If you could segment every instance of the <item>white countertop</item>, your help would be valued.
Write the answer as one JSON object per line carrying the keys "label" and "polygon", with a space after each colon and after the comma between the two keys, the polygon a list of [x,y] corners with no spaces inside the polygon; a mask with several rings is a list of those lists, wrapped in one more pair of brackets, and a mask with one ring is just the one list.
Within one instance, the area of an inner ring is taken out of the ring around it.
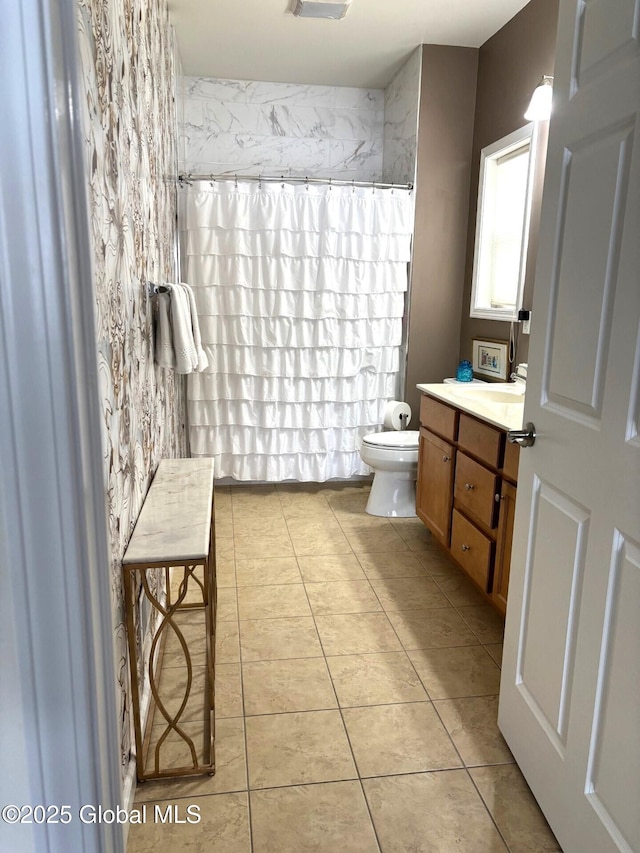
{"label": "white countertop", "polygon": [[130,564],[174,561],[178,564],[188,561],[202,560],[207,556],[211,523],[211,504],[213,493],[213,459],[164,459],[160,462],[151,487],[145,500],[123,560],[124,565]]}
{"label": "white countertop", "polygon": [[435,384],[420,384],[416,386],[420,391],[504,430],[521,429],[523,425],[524,407],[524,395],[514,394],[514,403],[504,403],[491,401],[483,398],[483,392],[494,390],[505,390],[504,385],[498,383],[469,386],[439,383]]}

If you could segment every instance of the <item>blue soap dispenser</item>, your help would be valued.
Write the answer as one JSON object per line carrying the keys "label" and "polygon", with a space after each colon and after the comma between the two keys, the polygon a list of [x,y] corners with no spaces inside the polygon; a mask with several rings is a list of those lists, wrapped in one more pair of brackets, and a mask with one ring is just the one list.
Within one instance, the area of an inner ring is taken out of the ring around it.
{"label": "blue soap dispenser", "polygon": [[456,372],[456,377],[457,381],[462,382],[471,382],[473,379],[473,368],[471,362],[467,360],[462,360],[458,366]]}

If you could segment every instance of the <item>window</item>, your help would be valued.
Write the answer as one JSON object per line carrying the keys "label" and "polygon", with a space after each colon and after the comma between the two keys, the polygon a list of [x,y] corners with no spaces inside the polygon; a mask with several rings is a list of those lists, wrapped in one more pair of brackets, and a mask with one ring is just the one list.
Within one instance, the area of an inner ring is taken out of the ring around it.
{"label": "window", "polygon": [[535,161],[533,124],[529,124],[482,150],[481,157],[471,309],[470,316],[502,320],[511,320],[521,307],[527,252],[533,171]]}

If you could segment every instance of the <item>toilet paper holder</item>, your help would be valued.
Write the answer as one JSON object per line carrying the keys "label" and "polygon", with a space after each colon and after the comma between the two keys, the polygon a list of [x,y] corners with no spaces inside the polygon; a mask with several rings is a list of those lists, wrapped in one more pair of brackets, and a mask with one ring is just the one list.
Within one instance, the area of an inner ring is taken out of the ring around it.
{"label": "toilet paper holder", "polygon": [[411,420],[411,410],[407,403],[395,400],[386,402],[383,414],[383,428],[386,430],[406,430]]}

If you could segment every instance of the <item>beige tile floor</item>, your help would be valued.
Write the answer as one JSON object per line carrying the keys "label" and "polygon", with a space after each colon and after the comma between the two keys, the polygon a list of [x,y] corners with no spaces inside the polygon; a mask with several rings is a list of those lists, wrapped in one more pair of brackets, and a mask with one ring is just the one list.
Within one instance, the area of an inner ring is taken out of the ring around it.
{"label": "beige tile floor", "polygon": [[[216,676],[216,775],[139,785],[136,802],[178,805],[183,816],[189,803],[200,806],[200,824],[147,824],[130,828],[128,853],[308,853],[452,853],[543,853],[560,850],[496,726],[503,624],[500,618],[432,540],[419,520],[383,520],[366,515],[367,484],[296,486],[224,487],[216,490],[217,571],[219,587]],[[161,687],[164,696],[180,685],[179,646],[175,643],[165,650]],[[191,735],[199,731],[198,706],[188,706],[185,727]],[[180,762],[180,742],[168,740],[163,760]],[[185,615],[186,635],[198,637],[198,614]],[[196,679],[203,675],[204,653],[194,655]]]}

